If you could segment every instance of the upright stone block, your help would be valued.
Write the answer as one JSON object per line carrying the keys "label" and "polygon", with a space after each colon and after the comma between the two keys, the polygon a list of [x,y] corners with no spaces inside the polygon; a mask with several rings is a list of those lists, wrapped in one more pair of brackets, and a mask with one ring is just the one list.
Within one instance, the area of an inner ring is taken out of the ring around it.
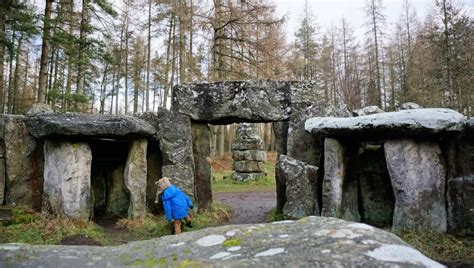
{"label": "upright stone block", "polygon": [[448,222],[450,231],[472,235],[474,234],[474,175],[469,176],[453,178],[448,181],[448,192],[447,196],[448,200]]}
{"label": "upright stone block", "polygon": [[322,193],[322,207],[321,216],[330,217],[342,218],[342,205],[343,183],[346,172],[346,155],[345,149],[339,141],[334,139],[326,138],[324,141],[324,175]]}
{"label": "upright stone block", "polygon": [[206,124],[192,123],[193,137],[193,147],[195,166],[195,183],[196,197],[199,208],[199,210],[207,210],[212,202],[211,175],[211,166],[209,160],[211,152],[211,132],[209,126]]}
{"label": "upright stone block", "polygon": [[314,136],[307,132],[304,127],[305,121],[310,118],[321,115],[322,112],[320,107],[311,106],[303,110],[290,116],[287,143],[287,155],[293,158],[306,163],[306,164],[318,166],[320,165],[320,161],[322,146],[322,139]]}
{"label": "upright stone block", "polygon": [[126,189],[130,192],[130,205],[128,211],[129,218],[138,218],[143,217],[147,214],[146,197],[147,175],[147,161],[146,157],[147,151],[147,145],[148,143],[146,139],[134,140],[130,145],[129,153],[127,159],[124,174],[124,180]]}
{"label": "upright stone block", "polygon": [[88,220],[92,214],[91,181],[91,169],[92,155],[90,147],[87,143],[78,143],[65,141],[61,142],[49,140],[46,140],[44,147],[45,162],[44,173],[44,184],[43,189],[44,193],[43,200],[43,210],[52,212],[57,215],[63,215],[70,218]]}
{"label": "upright stone block", "polygon": [[319,215],[319,212],[317,198],[317,166],[306,165],[303,161],[299,161],[287,156],[281,155],[276,165],[277,172],[281,174],[281,177],[285,179],[286,189],[286,200],[282,210],[283,214],[288,218],[297,219],[312,215]]}
{"label": "upright stone block", "polygon": [[185,165],[169,165],[162,167],[162,177],[166,177],[170,178],[170,182],[178,187],[184,191],[188,195],[194,200],[194,177],[193,170],[189,166]]}
{"label": "upright stone block", "polygon": [[42,150],[35,139],[30,134],[23,116],[3,115],[4,125],[4,132],[6,171],[7,176],[6,181],[6,204],[11,205],[19,205],[37,209],[41,207],[43,176],[43,157]]}
{"label": "upright stone block", "polygon": [[355,160],[355,155],[353,150],[338,140],[326,138],[324,142],[324,175],[322,187],[322,210],[321,215],[323,216],[340,218],[352,221],[360,221],[358,193],[358,181],[356,176],[352,172],[351,160]]}
{"label": "upright stone block", "polygon": [[445,195],[446,172],[440,149],[436,142],[428,141],[417,141],[410,139],[403,139],[401,140],[390,140],[385,143],[384,147],[388,170],[390,175],[395,197],[395,205],[392,229],[429,229],[440,232],[445,232],[447,228],[447,221]]}

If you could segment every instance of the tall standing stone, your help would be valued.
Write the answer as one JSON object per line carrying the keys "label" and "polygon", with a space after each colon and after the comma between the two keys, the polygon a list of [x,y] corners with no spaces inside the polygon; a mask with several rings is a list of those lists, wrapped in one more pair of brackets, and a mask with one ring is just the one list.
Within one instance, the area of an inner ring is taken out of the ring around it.
{"label": "tall standing stone", "polygon": [[36,141],[30,134],[25,121],[25,117],[21,116],[6,115],[2,118],[4,121],[4,134],[3,138],[5,146],[6,175],[7,173],[6,186],[7,191],[6,196],[6,204],[13,205],[19,205],[39,209],[41,206],[43,178],[43,156],[41,148]]}
{"label": "tall standing stone", "polygon": [[211,166],[209,160],[211,152],[211,132],[209,126],[206,124],[192,123],[193,137],[193,147],[195,166],[195,189],[197,202],[200,210],[207,210],[212,202],[211,175]]}
{"label": "tall standing stone", "polygon": [[447,221],[445,197],[445,182],[446,172],[440,149],[437,143],[429,141],[417,141],[410,139],[404,139],[400,140],[390,140],[386,142],[384,146],[387,165],[395,195],[395,205],[392,229],[431,229],[440,232],[445,232],[447,228]]}
{"label": "tall standing stone", "polygon": [[320,116],[322,112],[320,107],[311,106],[301,111],[291,115],[289,123],[288,133],[287,148],[288,152],[287,155],[295,159],[305,162],[306,164],[318,166],[320,163],[322,144],[322,139],[316,137],[305,131],[304,125],[306,120],[316,116]]}
{"label": "tall standing stone", "polygon": [[148,143],[146,139],[134,140],[130,145],[129,153],[127,159],[124,174],[124,180],[126,189],[130,192],[130,205],[128,211],[129,218],[138,218],[143,217],[147,214],[146,199],[147,175],[147,147]]}
{"label": "tall standing stone", "polygon": [[319,208],[317,198],[317,166],[307,165],[303,162],[284,155],[281,155],[278,160],[276,166],[276,172],[280,174],[280,178],[284,179],[285,186],[286,190],[285,195],[286,199],[283,205],[279,204],[278,206],[282,206],[282,211],[286,218],[298,219],[312,215],[319,215]]}
{"label": "tall standing stone", "polygon": [[86,143],[79,143],[63,141],[62,142],[46,140],[44,146],[45,163],[44,166],[44,183],[43,210],[50,211],[57,215],[63,215],[75,219],[81,219],[88,220],[92,214],[91,181],[91,169],[92,155],[90,146]]}
{"label": "tall standing stone", "polygon": [[361,220],[358,211],[358,182],[355,176],[350,173],[349,163],[349,159],[352,154],[351,150],[338,140],[326,138],[324,142],[324,175],[322,189],[322,207],[321,216],[341,218],[346,220],[357,221]]}
{"label": "tall standing stone", "polygon": [[472,235],[474,234],[474,174],[469,176],[453,178],[448,181],[448,222],[450,230],[456,232]]}

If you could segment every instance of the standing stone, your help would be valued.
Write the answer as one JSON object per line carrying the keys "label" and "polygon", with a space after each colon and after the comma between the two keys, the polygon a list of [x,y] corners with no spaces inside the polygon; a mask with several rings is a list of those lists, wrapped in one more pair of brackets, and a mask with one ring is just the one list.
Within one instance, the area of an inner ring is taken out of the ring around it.
{"label": "standing stone", "polygon": [[139,139],[141,140],[136,140],[131,143],[126,163],[124,174],[124,180],[126,189],[129,191],[130,197],[130,205],[128,211],[128,218],[138,218],[143,217],[147,214],[146,203],[147,170],[147,161],[146,157],[147,151],[147,145],[148,143],[146,139]]}
{"label": "standing stone", "polygon": [[440,232],[445,232],[447,228],[447,221],[445,197],[445,180],[446,172],[440,149],[437,143],[429,141],[417,141],[410,139],[404,139],[402,140],[390,140],[386,142],[384,146],[387,165],[395,195],[395,205],[392,229],[431,229]]}
{"label": "standing stone", "polygon": [[287,143],[288,135],[289,121],[282,121],[280,122],[274,122],[272,123],[272,127],[275,137],[275,145],[278,155],[287,155]]}
{"label": "standing stone", "polygon": [[321,216],[341,218],[342,216],[342,205],[343,183],[346,173],[345,150],[344,146],[337,140],[329,138],[324,139],[324,175],[322,193],[322,207]]}
{"label": "standing stone", "polygon": [[360,189],[361,221],[370,225],[383,228],[392,226],[392,222],[395,199],[389,175],[387,169],[383,147],[379,145],[372,145],[367,144],[363,145],[363,152],[360,153],[357,160],[358,165],[357,173]]}
{"label": "standing stone", "polygon": [[290,118],[288,131],[287,146],[288,156],[311,165],[315,165],[316,166],[320,164],[320,160],[322,147],[322,139],[312,135],[306,131],[304,125],[306,120],[315,116],[319,116],[323,113],[319,107],[310,106],[302,111],[292,115]]}
{"label": "standing stone", "polygon": [[234,172],[232,178],[237,181],[241,181],[254,180],[262,178],[265,176],[264,169],[264,161],[266,161],[266,153],[264,150],[264,142],[258,134],[255,125],[247,123],[241,123],[236,132],[236,141],[232,144],[233,160],[233,168]]}
{"label": "standing stone", "polygon": [[324,142],[324,175],[322,187],[322,208],[321,215],[323,216],[340,218],[352,221],[360,221],[358,193],[358,181],[356,176],[352,174],[353,164],[350,159],[354,160],[355,156],[352,150],[344,144],[337,140],[329,138],[326,138]]}
{"label": "standing stone", "polygon": [[44,146],[45,163],[44,172],[44,183],[43,210],[52,212],[57,215],[63,215],[75,219],[81,219],[88,220],[92,214],[91,181],[91,176],[92,154],[90,146],[86,143],[77,143],[64,141],[60,142],[50,140],[46,140]]}
{"label": "standing stone", "polygon": [[189,196],[194,200],[194,177],[193,170],[189,166],[185,165],[169,165],[162,167],[162,177],[166,177],[170,178],[170,182],[175,185],[181,189]]}
{"label": "standing stone", "polygon": [[206,124],[192,123],[193,137],[193,147],[195,166],[195,189],[196,197],[199,208],[200,211],[207,210],[212,202],[211,175],[211,166],[209,160],[211,152],[211,132],[209,126]]}
{"label": "standing stone", "polygon": [[157,191],[157,186],[156,184],[159,179],[162,178],[162,169],[163,163],[162,154],[157,143],[149,141],[148,147],[147,158],[147,194],[146,192],[147,200],[147,206],[150,212],[154,214],[158,214],[163,211],[162,204],[156,203],[155,199]]}
{"label": "standing stone", "polygon": [[448,181],[448,223],[450,231],[472,235],[474,234],[474,175],[469,175],[471,176],[453,178]]}
{"label": "standing stone", "polygon": [[317,167],[315,166],[307,165],[303,162],[284,155],[281,155],[278,160],[276,166],[277,172],[281,174],[281,178],[284,178],[286,186],[286,201],[282,209],[282,211],[285,217],[293,219],[298,219],[312,215],[319,215],[319,212],[317,198]]}
{"label": "standing stone", "polygon": [[5,146],[6,172],[7,176],[6,189],[6,204],[24,206],[36,209],[41,208],[43,177],[43,156],[41,148],[37,143],[35,139],[30,135],[23,116],[4,115],[2,119],[4,120],[4,134],[3,138]]}
{"label": "standing stone", "polygon": [[6,174],[5,160],[4,158],[0,158],[0,204],[4,204],[5,194],[6,178],[5,174]]}
{"label": "standing stone", "polygon": [[124,183],[124,166],[118,166],[113,170],[111,178],[107,182],[109,191],[108,192],[107,202],[106,207],[106,213],[111,215],[124,216],[128,213],[128,209],[130,205],[130,200],[129,196],[126,191]]}

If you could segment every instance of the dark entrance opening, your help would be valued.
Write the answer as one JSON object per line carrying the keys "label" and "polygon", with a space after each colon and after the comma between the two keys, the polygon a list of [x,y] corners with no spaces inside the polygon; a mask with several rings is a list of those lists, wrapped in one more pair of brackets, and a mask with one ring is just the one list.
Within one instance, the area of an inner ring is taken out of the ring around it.
{"label": "dark entrance opening", "polygon": [[129,193],[126,189],[123,176],[129,150],[129,142],[104,139],[99,140],[91,140],[90,145],[92,152],[92,169],[91,174],[92,194],[94,209],[94,218],[107,217],[126,217],[130,201]]}

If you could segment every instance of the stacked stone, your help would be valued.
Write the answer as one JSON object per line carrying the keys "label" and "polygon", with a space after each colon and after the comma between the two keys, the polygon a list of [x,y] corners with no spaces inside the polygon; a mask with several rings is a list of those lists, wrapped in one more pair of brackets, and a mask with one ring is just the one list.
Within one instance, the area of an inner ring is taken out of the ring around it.
{"label": "stacked stone", "polygon": [[234,172],[232,177],[234,180],[241,181],[257,180],[265,176],[263,168],[263,164],[266,160],[266,153],[264,150],[264,143],[260,136],[258,135],[254,125],[247,123],[241,123],[236,133],[236,140],[232,146],[234,164],[233,162],[233,168]]}

